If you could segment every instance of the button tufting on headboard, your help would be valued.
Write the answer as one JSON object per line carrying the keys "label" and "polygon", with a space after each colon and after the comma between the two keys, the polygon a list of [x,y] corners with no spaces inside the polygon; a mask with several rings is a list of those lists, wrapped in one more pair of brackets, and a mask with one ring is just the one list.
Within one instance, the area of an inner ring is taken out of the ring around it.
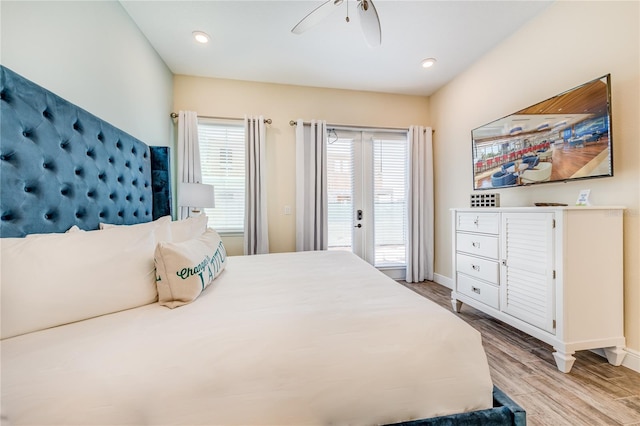
{"label": "button tufting on headboard", "polygon": [[[151,209],[154,205],[154,192],[149,183],[153,178],[150,149],[147,145],[89,113],[0,65],[0,113],[2,117],[0,155],[0,237],[22,236],[32,233],[63,232],[75,224],[84,229],[97,229],[100,222],[130,224],[151,221],[157,213]],[[158,217],[171,214],[171,199],[169,179],[164,178],[165,185],[160,189],[162,209],[157,211]],[[160,173],[168,173],[168,148],[160,147],[167,165],[160,165]]]}

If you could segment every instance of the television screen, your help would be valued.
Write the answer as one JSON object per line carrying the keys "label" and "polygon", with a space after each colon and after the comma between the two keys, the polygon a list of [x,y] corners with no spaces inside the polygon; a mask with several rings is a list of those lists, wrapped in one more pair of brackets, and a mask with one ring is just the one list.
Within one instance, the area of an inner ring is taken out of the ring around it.
{"label": "television screen", "polygon": [[611,123],[610,74],[601,77],[505,117],[472,130],[472,143],[474,189],[479,190],[590,178],[613,176],[613,165]]}

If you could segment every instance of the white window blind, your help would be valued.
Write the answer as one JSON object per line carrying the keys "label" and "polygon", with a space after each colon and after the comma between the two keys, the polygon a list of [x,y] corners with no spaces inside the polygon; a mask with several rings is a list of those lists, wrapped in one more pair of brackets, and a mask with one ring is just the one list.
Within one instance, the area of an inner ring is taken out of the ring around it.
{"label": "white window blind", "polygon": [[373,142],[373,181],[374,223],[375,231],[374,236],[375,244],[374,249],[376,266],[388,266],[405,264],[406,260],[407,207],[406,199],[407,169],[407,140],[405,135],[390,135],[374,135]]}
{"label": "white window blind", "polygon": [[244,127],[242,123],[219,122],[206,119],[199,119],[198,126],[198,131],[202,168],[203,183],[213,185],[215,194],[215,208],[208,208],[204,210],[209,219],[208,226],[216,230],[221,234],[240,233],[244,232],[245,180],[245,140]]}
{"label": "white window blind", "polygon": [[331,222],[328,228],[328,248],[333,249],[340,249],[351,250],[353,243],[352,239],[353,225],[353,210],[354,206],[353,199],[354,171],[353,139],[340,138],[336,140],[328,138],[327,151],[327,175],[328,217]]}

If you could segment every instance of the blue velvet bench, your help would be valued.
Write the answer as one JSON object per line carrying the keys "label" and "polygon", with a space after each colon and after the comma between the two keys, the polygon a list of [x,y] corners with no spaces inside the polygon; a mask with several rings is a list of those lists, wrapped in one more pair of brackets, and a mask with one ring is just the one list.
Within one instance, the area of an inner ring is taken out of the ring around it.
{"label": "blue velvet bench", "polygon": [[506,425],[521,426],[526,426],[526,412],[516,403],[498,388],[494,385],[493,392],[493,408],[465,413],[455,414],[446,416],[397,423],[387,426],[502,426]]}

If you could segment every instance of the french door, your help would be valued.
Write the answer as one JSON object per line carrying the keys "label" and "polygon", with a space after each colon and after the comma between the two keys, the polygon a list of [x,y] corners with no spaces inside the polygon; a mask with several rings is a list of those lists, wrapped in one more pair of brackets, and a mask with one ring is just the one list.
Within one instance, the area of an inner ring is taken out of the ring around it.
{"label": "french door", "polygon": [[407,218],[406,194],[407,182],[407,132],[358,131],[343,129],[329,129],[327,140],[328,233],[328,250],[349,250],[380,269],[396,269],[404,271],[406,250]]}

